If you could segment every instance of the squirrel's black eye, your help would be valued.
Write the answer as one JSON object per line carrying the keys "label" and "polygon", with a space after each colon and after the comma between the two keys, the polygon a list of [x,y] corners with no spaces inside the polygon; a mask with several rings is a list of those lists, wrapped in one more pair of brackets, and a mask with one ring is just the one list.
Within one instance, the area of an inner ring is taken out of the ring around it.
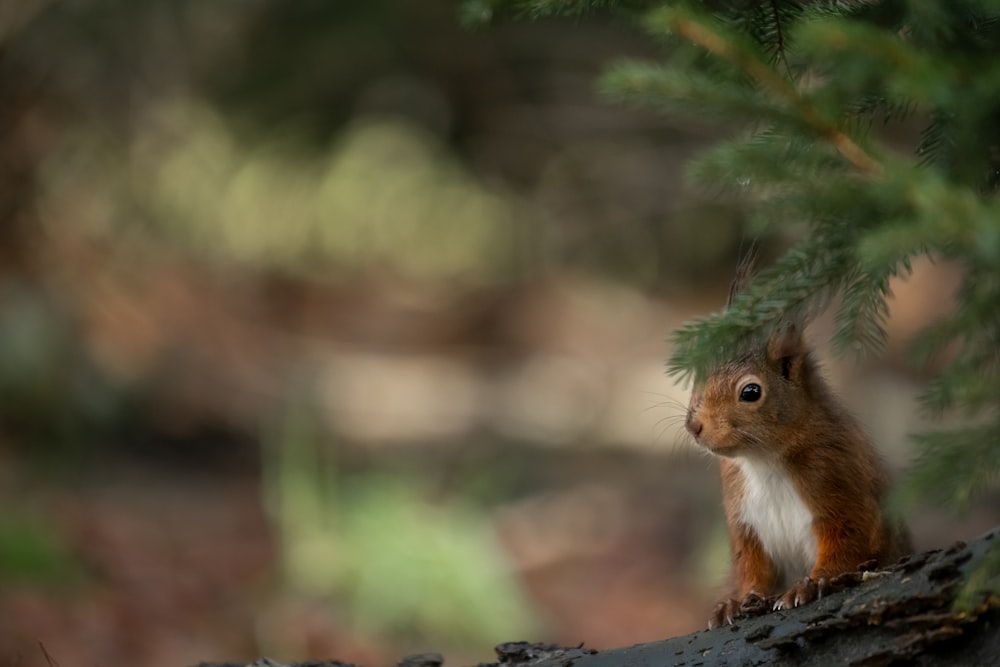
{"label": "squirrel's black eye", "polygon": [[756,383],[747,383],[740,391],[740,401],[747,402],[756,402],[762,397],[762,389],[760,385]]}

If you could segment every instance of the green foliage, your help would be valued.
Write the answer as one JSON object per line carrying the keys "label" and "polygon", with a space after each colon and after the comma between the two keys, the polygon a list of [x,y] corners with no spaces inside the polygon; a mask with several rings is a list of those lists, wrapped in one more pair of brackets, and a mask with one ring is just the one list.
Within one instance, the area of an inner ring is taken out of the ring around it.
{"label": "green foliage", "polygon": [[994,548],[988,550],[978,558],[966,565],[964,569],[968,574],[967,583],[960,592],[955,604],[957,610],[973,614],[981,613],[986,608],[1000,606],[1000,553],[1000,549]]}
{"label": "green foliage", "polygon": [[[692,162],[688,175],[696,185],[741,196],[750,204],[752,231],[799,239],[775,264],[761,272],[730,308],[682,327],[674,334],[670,373],[696,380],[789,320],[805,320],[837,302],[835,347],[860,353],[877,351],[884,341],[890,278],[908,273],[912,259],[922,255],[961,262],[966,273],[955,312],[926,331],[915,344],[919,360],[949,359],[925,390],[924,403],[932,413],[956,417],[962,427],[917,436],[917,461],[907,486],[912,497],[933,497],[961,509],[981,490],[996,483],[1000,468],[1000,204],[1000,4],[994,0],[932,0],[719,2],[660,2],[635,16],[663,45],[664,58],[651,62],[626,61],[611,65],[599,86],[617,101],[720,122],[730,137]],[[878,135],[879,124],[902,119],[924,128],[907,153]],[[518,2],[524,14],[541,14],[558,2]],[[580,3],[592,10],[634,11],[630,3]]]}
{"label": "green foliage", "polygon": [[32,513],[21,510],[0,512],[0,576],[6,584],[13,582],[29,582],[39,584],[63,585],[83,578],[81,565],[51,527],[40,517]]}
{"label": "green foliage", "polygon": [[141,121],[145,130],[126,151],[97,131],[82,130],[49,155],[40,194],[44,221],[54,227],[71,218],[92,238],[142,241],[150,232],[208,261],[252,268],[327,277],[376,260],[414,277],[463,278],[473,283],[490,282],[510,268],[514,238],[510,231],[513,208],[473,179],[436,138],[414,124],[398,120],[359,122],[346,128],[342,136],[317,156],[296,151],[294,138],[279,129],[257,143],[240,142],[219,115],[195,103],[163,104]]}
{"label": "green foliage", "polygon": [[286,584],[299,594],[323,598],[342,608],[357,630],[374,637],[398,636],[425,645],[465,648],[529,634],[536,629],[534,616],[503,556],[487,514],[460,498],[436,498],[415,476],[374,472],[352,475],[338,466],[331,448],[323,444],[315,418],[302,408],[290,410],[265,443],[266,501],[275,527]]}

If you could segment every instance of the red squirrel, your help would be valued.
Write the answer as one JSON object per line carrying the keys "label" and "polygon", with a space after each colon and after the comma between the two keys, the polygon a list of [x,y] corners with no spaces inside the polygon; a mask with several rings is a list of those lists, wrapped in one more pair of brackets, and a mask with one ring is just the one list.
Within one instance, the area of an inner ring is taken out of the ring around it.
{"label": "red squirrel", "polygon": [[[882,567],[911,552],[907,530],[887,515],[883,507],[889,481],[885,466],[861,427],[830,392],[804,340],[800,326],[794,323],[781,326],[766,344],[726,363],[693,389],[685,425],[698,444],[718,457],[736,586],[732,596],[717,604],[708,623],[710,629],[733,621],[743,605],[753,605],[753,599],[777,596],[773,609],[789,608],[815,600],[833,577],[859,569],[859,565],[873,560]],[[744,261],[730,292],[729,306],[745,280],[749,268]]]}

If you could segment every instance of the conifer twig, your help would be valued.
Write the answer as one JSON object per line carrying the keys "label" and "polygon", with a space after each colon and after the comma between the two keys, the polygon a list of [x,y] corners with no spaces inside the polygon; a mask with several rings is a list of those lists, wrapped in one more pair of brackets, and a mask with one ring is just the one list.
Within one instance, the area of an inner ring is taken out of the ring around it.
{"label": "conifer twig", "polygon": [[712,53],[738,65],[752,78],[769,91],[790,103],[798,110],[806,124],[821,138],[829,143],[847,160],[865,175],[876,177],[883,174],[882,164],[834,125],[823,118],[819,111],[786,80],[776,74],[770,67],[738,50],[723,37],[693,19],[680,15],[674,15],[671,20],[672,29]]}

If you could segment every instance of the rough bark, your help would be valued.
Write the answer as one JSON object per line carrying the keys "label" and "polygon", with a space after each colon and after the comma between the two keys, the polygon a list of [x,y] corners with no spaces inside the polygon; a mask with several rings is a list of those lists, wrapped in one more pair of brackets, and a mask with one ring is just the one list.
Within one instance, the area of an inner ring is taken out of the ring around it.
{"label": "rough bark", "polygon": [[[804,664],[879,667],[894,665],[936,665],[963,666],[1000,665],[1000,591],[983,592],[968,611],[957,611],[953,604],[969,574],[982,564],[987,551],[1000,548],[1000,527],[971,542],[911,556],[885,571],[844,578],[844,589],[798,609],[770,612],[762,604],[751,616],[738,618],[733,625],[656,642],[604,651],[514,642],[497,646],[498,662],[488,667],[623,667],[800,665]],[[434,653],[404,658],[400,667],[440,667],[442,659]],[[299,667],[345,667],[339,662],[298,663]],[[254,663],[255,667],[284,667],[268,659]],[[234,663],[222,664],[202,663],[199,667],[235,667]]]}

